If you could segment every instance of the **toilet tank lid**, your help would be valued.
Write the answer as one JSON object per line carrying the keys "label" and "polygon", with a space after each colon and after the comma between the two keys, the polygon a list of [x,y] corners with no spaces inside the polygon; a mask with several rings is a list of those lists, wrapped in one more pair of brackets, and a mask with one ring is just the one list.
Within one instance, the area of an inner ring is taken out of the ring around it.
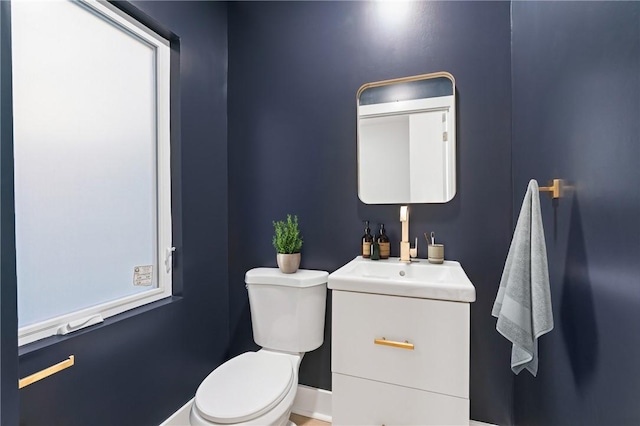
{"label": "toilet tank lid", "polygon": [[328,278],[328,271],[298,269],[297,272],[290,274],[284,274],[277,268],[255,268],[248,271],[245,276],[245,283],[250,284],[261,284],[285,286],[304,288],[322,285],[326,285]]}

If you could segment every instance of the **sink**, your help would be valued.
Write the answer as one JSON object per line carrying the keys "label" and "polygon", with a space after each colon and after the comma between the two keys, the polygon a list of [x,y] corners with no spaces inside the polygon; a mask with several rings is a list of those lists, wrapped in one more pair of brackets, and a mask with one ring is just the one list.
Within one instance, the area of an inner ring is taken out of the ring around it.
{"label": "sink", "polygon": [[414,260],[409,264],[401,262],[396,258],[374,261],[359,256],[329,275],[328,282],[328,288],[336,290],[430,299],[444,300],[460,302],[475,302],[475,289],[458,261],[445,261],[441,264],[431,264],[425,259]]}

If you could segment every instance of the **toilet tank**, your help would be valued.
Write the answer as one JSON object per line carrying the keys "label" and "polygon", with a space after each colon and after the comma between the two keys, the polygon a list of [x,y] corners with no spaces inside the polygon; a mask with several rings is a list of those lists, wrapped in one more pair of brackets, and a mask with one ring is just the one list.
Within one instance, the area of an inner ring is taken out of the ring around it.
{"label": "toilet tank", "polygon": [[263,348],[287,352],[310,352],[323,344],[328,271],[300,270],[292,274],[283,274],[276,268],[256,268],[247,272],[245,276],[248,291],[253,331],[254,341]]}

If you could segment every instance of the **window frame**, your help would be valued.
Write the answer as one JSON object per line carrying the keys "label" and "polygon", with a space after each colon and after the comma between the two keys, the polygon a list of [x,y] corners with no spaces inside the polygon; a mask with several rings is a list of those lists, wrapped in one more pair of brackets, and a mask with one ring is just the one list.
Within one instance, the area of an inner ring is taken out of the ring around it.
{"label": "window frame", "polygon": [[124,12],[109,3],[95,0],[74,0],[78,5],[86,9],[88,13],[93,13],[120,30],[129,33],[150,45],[155,50],[156,122],[156,180],[154,188],[156,192],[156,272],[158,287],[136,294],[86,308],[33,324],[18,328],[18,345],[22,346],[44,338],[56,335],[59,328],[71,322],[82,320],[98,314],[104,319],[159,300],[171,297],[173,290],[172,281],[174,248],[172,242],[171,181],[171,162],[170,153],[171,149],[170,116],[170,42]]}

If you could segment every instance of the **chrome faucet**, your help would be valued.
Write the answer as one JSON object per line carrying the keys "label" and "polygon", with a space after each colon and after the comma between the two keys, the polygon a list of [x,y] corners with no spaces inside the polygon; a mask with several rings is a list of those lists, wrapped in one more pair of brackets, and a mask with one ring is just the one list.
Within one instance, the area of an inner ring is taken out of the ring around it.
{"label": "chrome faucet", "polygon": [[402,239],[400,243],[400,262],[411,262],[411,257],[417,257],[417,246],[418,242],[416,237],[415,247],[413,248],[410,247],[409,236],[409,206],[400,206],[400,220],[402,228]]}

